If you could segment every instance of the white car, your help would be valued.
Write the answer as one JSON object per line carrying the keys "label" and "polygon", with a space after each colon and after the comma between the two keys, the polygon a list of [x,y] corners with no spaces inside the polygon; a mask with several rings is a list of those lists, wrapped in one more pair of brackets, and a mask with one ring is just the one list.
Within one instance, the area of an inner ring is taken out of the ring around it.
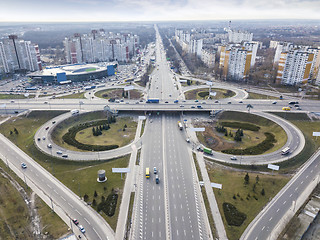
{"label": "white car", "polygon": [[235,156],[233,156],[229,159],[233,160],[237,160],[237,157]]}
{"label": "white car", "polygon": [[79,228],[82,233],[85,233],[85,230],[83,226],[81,225],[79,225]]}

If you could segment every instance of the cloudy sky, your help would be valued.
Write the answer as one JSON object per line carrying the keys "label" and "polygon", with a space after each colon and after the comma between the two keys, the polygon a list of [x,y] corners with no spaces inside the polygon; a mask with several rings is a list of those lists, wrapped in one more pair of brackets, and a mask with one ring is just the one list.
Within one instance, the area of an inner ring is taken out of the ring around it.
{"label": "cloudy sky", "polygon": [[191,20],[248,19],[320,19],[320,0],[40,0],[0,0],[0,22],[14,21],[18,22],[23,21],[30,21],[43,22],[48,21],[53,22],[70,21],[74,22],[95,21],[136,21]]}

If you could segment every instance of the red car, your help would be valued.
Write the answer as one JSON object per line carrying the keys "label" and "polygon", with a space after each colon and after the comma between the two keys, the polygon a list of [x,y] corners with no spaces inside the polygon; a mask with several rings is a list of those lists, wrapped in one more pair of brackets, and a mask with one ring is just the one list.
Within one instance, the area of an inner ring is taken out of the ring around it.
{"label": "red car", "polygon": [[73,221],[75,225],[78,225],[79,223],[77,219],[73,219],[72,221]]}

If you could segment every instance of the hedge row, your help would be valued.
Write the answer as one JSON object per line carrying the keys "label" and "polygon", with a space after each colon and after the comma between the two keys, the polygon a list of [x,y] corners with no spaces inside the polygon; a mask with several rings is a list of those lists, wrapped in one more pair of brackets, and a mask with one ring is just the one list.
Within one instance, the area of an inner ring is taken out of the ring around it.
{"label": "hedge row", "polygon": [[209,92],[206,92],[202,91],[204,92],[199,92],[198,95],[203,98],[209,95]]}
{"label": "hedge row", "polygon": [[237,226],[241,226],[242,224],[245,220],[247,216],[243,213],[238,211],[236,207],[230,203],[224,202],[223,205],[223,209],[226,220],[229,226],[230,225]]}
{"label": "hedge row", "polygon": [[262,154],[273,147],[274,145],[273,143],[277,142],[274,135],[271,133],[265,132],[266,139],[262,142],[255,146],[249,147],[245,149],[230,149],[222,150],[223,153],[235,155],[257,155]]}
{"label": "hedge row", "polygon": [[111,122],[115,120],[109,119],[108,120],[104,120],[92,121],[80,124],[73,127],[69,128],[67,133],[62,137],[63,141],[70,145],[74,146],[79,149],[83,150],[94,151],[104,151],[114,149],[120,147],[117,145],[93,145],[85,144],[78,142],[75,138],[76,134],[80,131],[87,128],[111,123]]}
{"label": "hedge row", "polygon": [[219,124],[225,127],[238,128],[240,128],[244,130],[257,131],[261,130],[260,129],[260,127],[256,125],[248,123],[238,122],[219,122]]}

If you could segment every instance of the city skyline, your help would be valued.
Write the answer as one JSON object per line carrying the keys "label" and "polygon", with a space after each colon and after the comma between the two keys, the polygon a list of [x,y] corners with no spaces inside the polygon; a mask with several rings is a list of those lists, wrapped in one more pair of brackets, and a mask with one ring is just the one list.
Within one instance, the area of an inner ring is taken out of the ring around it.
{"label": "city skyline", "polygon": [[33,0],[27,2],[20,0],[14,0],[9,2],[0,2],[0,7],[2,11],[0,18],[0,22],[21,22],[25,21],[32,22],[84,22],[107,21],[135,21],[198,20],[255,19],[319,19],[320,2],[313,0],[284,0],[276,1],[272,0],[268,1],[262,0],[253,1],[245,0],[227,0],[222,2],[215,0],[204,0],[200,2],[195,0],[157,0],[153,1],[145,0],[118,0],[120,1],[110,0],[105,1],[99,0],[58,0],[54,2]]}

